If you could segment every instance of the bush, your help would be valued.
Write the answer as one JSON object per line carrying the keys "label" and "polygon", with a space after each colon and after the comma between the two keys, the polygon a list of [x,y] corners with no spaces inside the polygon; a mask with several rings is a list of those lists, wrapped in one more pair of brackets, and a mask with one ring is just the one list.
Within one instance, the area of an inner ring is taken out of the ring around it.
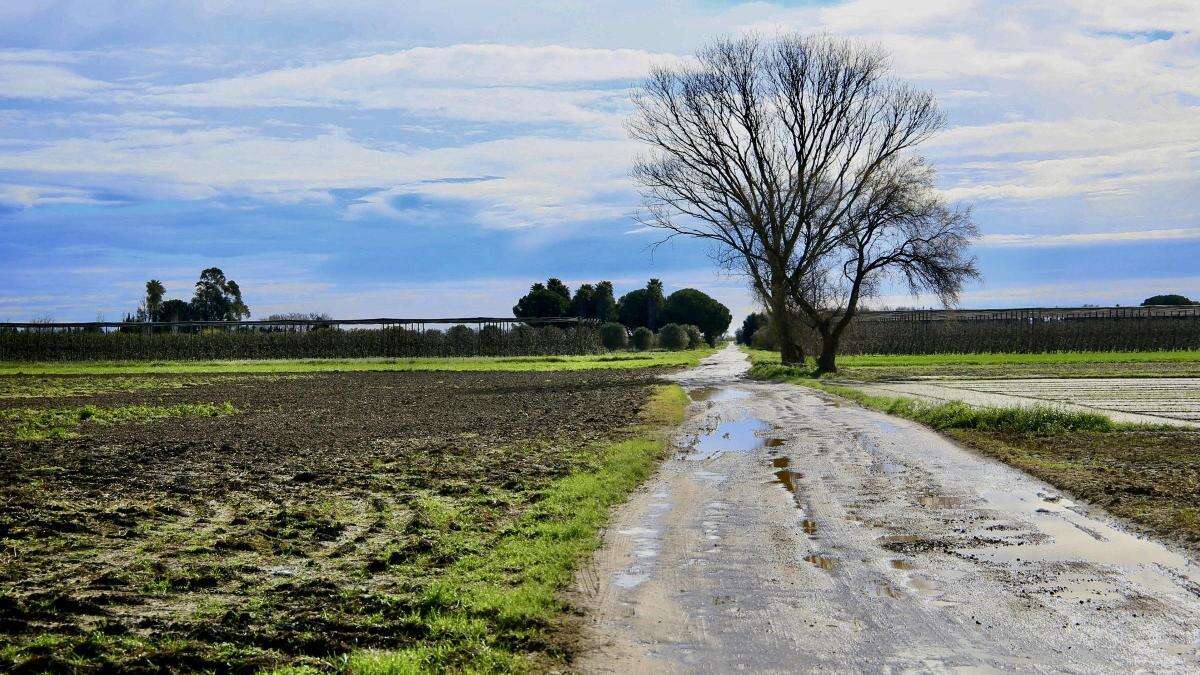
{"label": "bush", "polygon": [[769,324],[758,328],[754,333],[750,340],[750,344],[756,349],[769,350],[773,351],[777,350],[777,342],[775,332]]}
{"label": "bush", "polygon": [[660,330],[658,336],[658,342],[660,346],[666,349],[674,351],[686,349],[689,343],[689,338],[686,329],[678,324],[670,323],[663,326]]}
{"label": "bush", "polygon": [[635,349],[639,351],[643,351],[653,348],[655,341],[655,335],[651,330],[643,326],[636,329],[632,335],[632,343]]}
{"label": "bush", "polygon": [[476,343],[476,332],[467,326],[463,325],[454,325],[447,330],[446,337],[451,353],[456,354],[464,354],[473,353]]}
{"label": "bush", "polygon": [[705,336],[696,325],[687,325],[684,326],[688,339],[688,349],[699,349],[705,342]]}
{"label": "bush", "polygon": [[624,349],[628,346],[628,334],[625,326],[619,323],[604,323],[600,328],[600,335],[603,346],[610,351]]}

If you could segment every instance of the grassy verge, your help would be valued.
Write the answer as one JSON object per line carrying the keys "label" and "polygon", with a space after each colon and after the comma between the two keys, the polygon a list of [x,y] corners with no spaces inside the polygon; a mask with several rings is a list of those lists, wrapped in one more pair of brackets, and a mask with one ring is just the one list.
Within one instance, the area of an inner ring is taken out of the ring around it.
{"label": "grassy verge", "polygon": [[556,594],[570,583],[576,564],[600,545],[599,529],[608,519],[611,508],[624,501],[630,492],[653,472],[665,449],[664,427],[681,423],[688,398],[678,386],[661,386],[649,402],[644,414],[645,423],[633,437],[605,448],[593,468],[554,481],[535,505],[483,552],[458,559],[439,580],[425,589],[415,619],[425,625],[431,638],[418,647],[392,651],[363,651],[349,655],[345,664],[350,672],[392,675],[445,670],[490,671],[525,670],[562,656],[555,648],[545,651],[555,640],[546,633],[562,622],[567,608]]}
{"label": "grassy verge", "polygon": [[381,371],[552,371],[660,367],[688,367],[696,365],[700,359],[713,353],[713,348],[679,351],[625,352],[572,356],[471,357],[419,358],[308,359],[121,362],[112,361],[84,362],[0,362],[0,375],[75,375],[219,373],[287,373]]}
{"label": "grassy verge", "polygon": [[[1009,378],[1042,376],[1079,378],[1096,377],[1153,377],[1200,376],[1200,351],[1163,351],[1159,352],[1068,352],[1027,354],[1007,353],[906,355],[847,355],[838,357],[839,377],[860,381],[874,381],[929,377]],[[752,376],[762,379],[785,379],[789,377],[812,377],[812,364],[808,363],[801,367],[780,365],[778,353],[760,350],[748,350],[753,366]]]}
{"label": "grassy verge", "polygon": [[1157,535],[1200,551],[1200,432],[1164,427],[1118,424],[1102,414],[1068,411],[1052,407],[973,407],[960,402],[927,402],[905,397],[872,396],[850,387],[815,379],[804,369],[782,367],[763,358],[754,364],[753,378],[787,381],[832,393],[876,410],[920,422],[985,455],[1001,460]]}
{"label": "grassy verge", "polygon": [[25,408],[0,411],[0,428],[4,428],[17,440],[43,440],[49,438],[69,438],[77,435],[76,429],[84,425],[105,426],[123,424],[138,424],[179,417],[217,417],[238,412],[231,403],[227,401],[221,404],[191,403],[164,406],[160,405],[131,405],[107,408],[92,405],[64,408],[34,409]]}

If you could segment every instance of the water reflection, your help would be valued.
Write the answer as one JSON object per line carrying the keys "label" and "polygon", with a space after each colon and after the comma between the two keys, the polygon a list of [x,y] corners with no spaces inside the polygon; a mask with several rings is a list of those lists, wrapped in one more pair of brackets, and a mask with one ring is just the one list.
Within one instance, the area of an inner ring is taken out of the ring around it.
{"label": "water reflection", "polygon": [[771,428],[769,424],[757,418],[749,417],[740,420],[722,423],[712,432],[699,437],[693,445],[689,458],[696,459],[708,459],[728,452],[746,453],[763,447],[767,440],[760,435]]}

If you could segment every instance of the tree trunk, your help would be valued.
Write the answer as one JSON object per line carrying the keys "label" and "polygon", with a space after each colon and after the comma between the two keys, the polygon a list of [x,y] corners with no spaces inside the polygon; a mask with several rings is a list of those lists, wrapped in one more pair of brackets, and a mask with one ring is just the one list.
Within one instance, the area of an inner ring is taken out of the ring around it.
{"label": "tree trunk", "polygon": [[792,315],[787,311],[785,294],[781,292],[776,295],[777,300],[773,300],[770,315],[771,325],[775,333],[783,365],[803,365],[805,358],[804,350],[797,337]]}
{"label": "tree trunk", "polygon": [[817,361],[817,374],[837,373],[836,358],[840,341],[840,331],[822,335],[821,347],[821,351]]}

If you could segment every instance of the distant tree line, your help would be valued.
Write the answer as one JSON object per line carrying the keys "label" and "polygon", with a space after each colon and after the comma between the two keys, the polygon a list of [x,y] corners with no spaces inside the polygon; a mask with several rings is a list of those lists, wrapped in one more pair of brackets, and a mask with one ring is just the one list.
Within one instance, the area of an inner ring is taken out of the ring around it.
{"label": "distant tree line", "polygon": [[488,325],[477,331],[465,325],[454,325],[445,330],[415,330],[403,327],[344,330],[334,326],[313,330],[274,330],[264,327],[174,331],[126,330],[117,332],[15,331],[0,332],[0,360],[27,361],[130,360],[199,360],[222,359],[412,357],[510,356],[590,354],[603,351],[597,328],[589,324],[564,329],[553,326],[537,327],[519,324],[511,327]]}
{"label": "distant tree line", "polygon": [[[1144,351],[1200,349],[1200,316],[1115,317],[1084,317],[1055,320],[1024,318],[981,320],[876,321],[855,322],[847,332],[843,349],[845,354],[911,354],[1003,352],[1008,353],[1034,353],[1082,351]],[[767,314],[751,314],[734,333],[738,342],[759,349],[778,351],[779,345]],[[820,335],[804,326],[796,337],[807,350],[819,345]]]}
{"label": "distant tree line", "polygon": [[[651,278],[644,288],[633,290],[614,300],[613,284],[608,281],[581,284],[573,295],[568,287],[558,278],[550,278],[545,282],[534,283],[527,294],[520,298],[512,310],[517,318],[552,317],[576,317],[602,323],[601,334],[608,349],[622,348],[631,343],[636,349],[648,349],[657,344],[669,349],[686,348],[690,345],[688,326],[694,328],[696,340],[714,344],[731,324],[732,316],[727,307],[701,291],[689,288],[678,290],[666,297],[662,280]],[[666,337],[661,332],[668,328]]]}

